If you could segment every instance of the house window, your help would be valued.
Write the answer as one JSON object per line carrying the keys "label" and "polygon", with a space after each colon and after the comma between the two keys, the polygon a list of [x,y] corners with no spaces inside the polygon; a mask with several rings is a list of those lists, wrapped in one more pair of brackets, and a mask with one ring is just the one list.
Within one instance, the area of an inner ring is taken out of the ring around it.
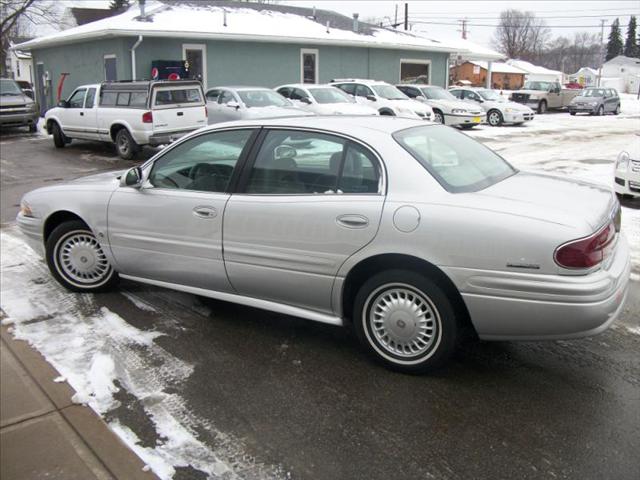
{"label": "house window", "polygon": [[17,77],[19,77],[21,76],[20,67],[20,63],[22,63],[18,60],[16,63]]}
{"label": "house window", "polygon": [[318,83],[318,58],[319,54],[317,49],[301,49],[301,83]]}
{"label": "house window", "polygon": [[117,62],[116,55],[110,54],[108,55],[104,55],[104,73],[105,81],[109,82],[110,81],[117,81]]}
{"label": "house window", "polygon": [[430,84],[431,62],[430,60],[411,59],[401,59],[400,64],[400,83],[413,83]]}

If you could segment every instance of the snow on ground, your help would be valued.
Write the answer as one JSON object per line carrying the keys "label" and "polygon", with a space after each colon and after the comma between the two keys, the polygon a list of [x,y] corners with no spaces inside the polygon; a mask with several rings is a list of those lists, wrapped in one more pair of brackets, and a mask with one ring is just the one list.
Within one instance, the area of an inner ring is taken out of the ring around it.
{"label": "snow on ground", "polygon": [[[121,387],[136,397],[155,426],[158,442],[154,447],[143,447],[135,433],[116,419],[108,420],[110,426],[152,469],[162,479],[172,478],[176,467],[190,466],[211,478],[278,478],[284,476],[278,468],[252,464],[242,448],[242,443],[216,430],[209,420],[195,417],[176,390],[193,372],[194,366],[175,357],[157,344],[155,340],[166,333],[138,329],[113,312],[96,304],[93,295],[69,293],[57,284],[50,275],[44,262],[31,251],[15,228],[5,228],[0,232],[1,254],[1,306],[6,316],[1,323],[11,325],[12,333],[16,338],[28,341],[58,370],[61,376],[51,381],[67,381],[77,391],[72,400],[87,405],[103,417],[120,405],[114,396]],[[204,429],[217,440],[216,452],[198,439],[197,429]],[[152,308],[130,293],[125,296],[142,310],[154,315]]]}

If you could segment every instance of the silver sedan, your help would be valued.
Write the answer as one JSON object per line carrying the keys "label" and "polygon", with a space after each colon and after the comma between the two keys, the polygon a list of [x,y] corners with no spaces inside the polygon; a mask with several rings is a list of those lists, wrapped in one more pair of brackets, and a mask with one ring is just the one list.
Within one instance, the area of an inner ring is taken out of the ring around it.
{"label": "silver sedan", "polygon": [[525,340],[578,338],[605,331],[622,309],[627,293],[630,265],[628,245],[620,229],[620,206],[613,192],[606,187],[545,175],[518,171],[491,150],[454,129],[417,120],[374,116],[294,118],[236,122],[199,130],[166,148],[141,166],[125,171],[96,175],[32,191],[24,196],[17,221],[32,247],[45,257],[52,274],[65,288],[82,293],[114,287],[119,277],[336,325],[351,324],[361,343],[376,359],[399,371],[428,371],[446,362],[467,329],[486,340]]}

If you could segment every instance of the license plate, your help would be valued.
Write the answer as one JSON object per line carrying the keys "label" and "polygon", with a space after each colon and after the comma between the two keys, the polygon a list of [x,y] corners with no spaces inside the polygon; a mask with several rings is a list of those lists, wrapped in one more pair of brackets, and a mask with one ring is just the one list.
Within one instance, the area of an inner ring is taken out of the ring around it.
{"label": "license plate", "polygon": [[481,117],[473,117],[473,122],[476,123],[480,123],[481,121]]}

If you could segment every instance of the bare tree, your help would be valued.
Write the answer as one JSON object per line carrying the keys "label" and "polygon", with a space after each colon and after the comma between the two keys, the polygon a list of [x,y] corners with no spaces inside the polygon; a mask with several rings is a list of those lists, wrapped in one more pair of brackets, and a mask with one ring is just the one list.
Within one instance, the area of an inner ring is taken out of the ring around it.
{"label": "bare tree", "polygon": [[544,20],[537,18],[533,12],[524,12],[514,9],[510,9],[505,11],[501,12],[499,25],[495,31],[493,41],[496,48],[502,53],[511,58],[515,58],[530,61],[536,61],[544,50],[550,36],[550,30],[546,28]]}
{"label": "bare tree", "polygon": [[570,73],[577,72],[580,68],[585,67],[598,68],[600,61],[600,42],[599,35],[586,32],[576,32],[572,39],[565,37],[559,37],[552,40],[540,57],[540,63],[545,67]]}
{"label": "bare tree", "polygon": [[26,31],[30,31],[30,27],[44,24],[57,25],[59,14],[54,2],[42,0],[0,0],[0,73],[4,74],[11,39]]}

